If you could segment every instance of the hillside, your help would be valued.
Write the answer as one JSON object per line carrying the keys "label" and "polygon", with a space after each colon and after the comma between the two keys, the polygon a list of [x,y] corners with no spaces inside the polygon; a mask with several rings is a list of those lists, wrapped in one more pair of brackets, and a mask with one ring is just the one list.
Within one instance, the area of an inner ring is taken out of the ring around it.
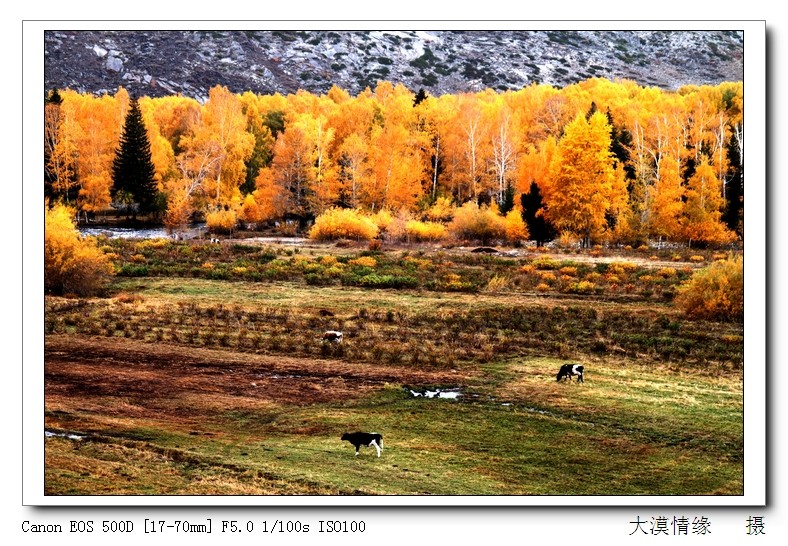
{"label": "hillside", "polygon": [[45,36],[45,89],[64,88],[99,94],[115,92],[120,85],[137,95],[160,96],[178,93],[204,101],[210,88],[220,83],[234,92],[252,91],[259,94],[292,93],[302,88],[313,93],[325,93],[334,83],[354,95],[381,79],[402,83],[414,91],[422,88],[434,95],[492,88],[497,90],[518,89],[536,82],[561,87],[593,77],[634,80],[637,84],[670,90],[686,84],[712,84],[743,79],[743,33],[732,31],[356,31],[46,31]]}

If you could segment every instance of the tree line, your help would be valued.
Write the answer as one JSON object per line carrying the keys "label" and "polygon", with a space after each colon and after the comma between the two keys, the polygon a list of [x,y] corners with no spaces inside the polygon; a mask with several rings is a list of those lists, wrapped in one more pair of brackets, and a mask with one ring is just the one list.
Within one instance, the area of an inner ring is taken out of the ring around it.
{"label": "tree line", "polygon": [[51,90],[45,96],[45,192],[49,202],[64,202],[87,216],[111,207],[155,217],[174,230],[198,216],[221,215],[225,222],[253,224],[292,218],[306,225],[333,209],[351,209],[367,215],[387,211],[425,220],[431,211],[444,210],[444,221],[469,201],[504,216],[517,209],[534,239],[543,240],[562,233],[574,235],[585,244],[605,240],[634,244],[656,238],[693,243],[720,244],[742,236],[743,184],[743,83],[730,82],[712,86],[685,86],[673,92],[622,81],[594,78],[561,89],[535,84],[517,91],[486,91],[433,97],[387,81],[354,96],[335,86],[322,96],[303,91],[288,95],[235,94],[222,86],[213,87],[205,104],[183,96],[131,98],[123,87],[113,95],[94,96],[69,90]]}

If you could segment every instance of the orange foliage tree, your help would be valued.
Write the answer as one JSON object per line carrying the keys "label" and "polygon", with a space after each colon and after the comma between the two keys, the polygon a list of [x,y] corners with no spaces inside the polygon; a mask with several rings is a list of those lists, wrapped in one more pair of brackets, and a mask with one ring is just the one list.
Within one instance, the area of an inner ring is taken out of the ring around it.
{"label": "orange foliage tree", "polygon": [[736,236],[721,223],[721,209],[723,202],[720,180],[717,178],[715,170],[705,155],[700,154],[700,163],[687,183],[685,192],[686,200],[680,221],[683,227],[685,237],[691,245],[693,241],[709,244],[724,243],[731,241]]}
{"label": "orange foliage tree", "polygon": [[93,238],[82,239],[72,220],[74,213],[73,209],[61,204],[56,204],[52,207],[45,206],[44,274],[45,292],[58,295],[93,296],[99,294],[108,282],[113,270],[108,258],[96,245]]}
{"label": "orange foliage tree", "polygon": [[610,127],[605,116],[597,111],[587,120],[581,113],[566,128],[564,136],[559,142],[544,189],[547,216],[558,229],[574,232],[582,238],[584,246],[589,246],[592,240],[600,237],[606,227],[606,215],[614,202],[622,197],[615,192],[613,160],[610,150]]}
{"label": "orange foliage tree", "polygon": [[[257,222],[293,214],[308,219],[337,206],[350,207],[372,212],[388,209],[393,218],[414,218],[444,195],[456,203],[475,200],[500,202],[507,185],[527,194],[535,181],[544,197],[546,219],[563,231],[574,231],[587,242],[608,237],[654,237],[715,243],[730,240],[718,214],[726,207],[727,187],[733,178],[740,187],[743,156],[743,88],[740,81],[713,86],[686,86],[675,92],[640,87],[633,82],[594,78],[560,89],[538,83],[516,91],[467,93],[414,100],[414,93],[403,86],[383,82],[354,96],[335,86],[322,96],[302,91],[289,95],[232,94],[226,87],[214,86],[205,105],[184,97],[140,98],[140,105],[148,131],[157,182],[167,197],[168,223],[177,226],[193,213],[219,208],[233,209],[243,221]],[[108,171],[129,97],[122,88],[115,96],[93,97],[66,90],[61,105],[45,104],[45,148],[48,195],[72,198],[82,210],[99,210],[107,206]],[[592,103],[614,116],[616,130],[626,130],[633,136],[626,150],[629,158],[616,162],[609,155],[610,129],[599,119],[584,116]],[[711,196],[711,185],[722,199]]]}

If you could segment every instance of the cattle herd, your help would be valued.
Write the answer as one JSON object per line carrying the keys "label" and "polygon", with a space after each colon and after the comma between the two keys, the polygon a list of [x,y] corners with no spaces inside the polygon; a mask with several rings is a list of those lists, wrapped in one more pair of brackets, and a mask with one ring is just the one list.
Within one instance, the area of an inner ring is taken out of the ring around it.
{"label": "cattle herd", "polygon": [[[377,451],[377,456],[380,457],[382,445],[382,434],[374,432],[369,433],[363,432],[354,432],[352,433],[345,433],[341,436],[341,440],[350,442],[355,448],[355,455],[358,456],[360,447],[365,446],[374,447]],[[577,377],[577,383],[584,383],[584,366],[576,363],[568,363],[562,365],[555,379],[560,382],[562,380],[571,382],[573,377]],[[335,343],[341,343],[343,338],[342,332],[336,331],[326,331],[322,337],[322,342]]]}

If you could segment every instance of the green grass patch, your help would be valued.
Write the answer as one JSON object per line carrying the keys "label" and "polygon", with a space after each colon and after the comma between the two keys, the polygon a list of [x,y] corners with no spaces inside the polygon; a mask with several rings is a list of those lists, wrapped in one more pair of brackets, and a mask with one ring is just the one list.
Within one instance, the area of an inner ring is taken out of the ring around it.
{"label": "green grass patch", "polygon": [[[389,385],[366,397],[329,404],[317,404],[272,411],[234,410],[204,416],[196,430],[168,429],[165,423],[142,429],[129,420],[127,431],[115,423],[110,436],[79,441],[47,439],[47,489],[53,494],[202,494],[209,491],[231,494],[513,495],[685,495],[742,494],[742,455],[741,384],[735,381],[651,370],[626,363],[589,365],[585,384],[556,383],[551,373],[561,362],[546,358],[491,363],[458,400],[414,398],[401,386]],[[342,432],[357,429],[384,432],[382,458],[370,447],[355,458],[352,446],[338,439]]]}

